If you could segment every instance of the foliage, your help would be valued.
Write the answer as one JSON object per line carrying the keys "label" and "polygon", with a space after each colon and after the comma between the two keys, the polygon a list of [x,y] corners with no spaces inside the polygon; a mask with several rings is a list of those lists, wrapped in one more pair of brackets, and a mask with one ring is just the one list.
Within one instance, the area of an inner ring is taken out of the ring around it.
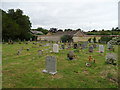
{"label": "foliage", "polygon": [[112,38],[112,40],[110,40],[110,43],[114,45],[120,45],[120,37],[116,37]]}
{"label": "foliage", "polygon": [[39,27],[35,30],[37,31],[41,31],[43,34],[47,34],[48,32],[48,30],[41,27]]}
{"label": "foliage", "polygon": [[10,39],[15,40],[19,38],[19,39],[24,40],[24,39],[28,40],[30,37],[31,36],[29,32],[30,32],[31,24],[28,16],[24,15],[23,16],[23,11],[19,9],[18,9],[15,11],[14,9],[10,9],[10,11],[9,9],[7,14],[6,12],[2,10],[2,28],[3,32],[2,30],[3,39],[6,40]]}
{"label": "foliage", "polygon": [[66,41],[71,42],[72,40],[72,36],[70,35],[63,35],[61,38],[62,43],[63,42],[68,42]]}
{"label": "foliage", "polygon": [[49,32],[56,33],[58,31],[57,28],[50,28]]}
{"label": "foliage", "polygon": [[89,38],[88,41],[91,42],[91,38]]}
{"label": "foliage", "polygon": [[107,37],[101,37],[99,41],[102,42],[103,41],[107,42],[111,40],[113,37],[109,37],[105,36]]}
{"label": "foliage", "polygon": [[93,40],[94,43],[96,43],[96,37],[94,37]]}

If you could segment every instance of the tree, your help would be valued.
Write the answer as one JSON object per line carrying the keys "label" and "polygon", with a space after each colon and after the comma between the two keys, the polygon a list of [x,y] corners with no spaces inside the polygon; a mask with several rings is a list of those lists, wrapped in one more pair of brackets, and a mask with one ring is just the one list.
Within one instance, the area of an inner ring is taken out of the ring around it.
{"label": "tree", "polygon": [[71,42],[74,40],[72,40],[72,36],[70,35],[63,35],[61,38],[62,43],[63,42],[68,42],[66,41]]}
{"label": "tree", "polygon": [[3,18],[2,22],[3,24],[2,25],[3,33],[2,31],[3,35],[3,39],[7,39],[6,40],[10,38],[10,39],[14,40],[19,38],[20,39],[22,40],[27,39],[28,40],[31,36],[30,32],[31,24],[28,16],[24,15],[23,16],[23,11],[19,9],[18,9],[15,11],[14,9],[10,9],[10,11],[9,9],[7,14],[6,12],[2,10],[2,20]]}
{"label": "tree", "polygon": [[102,37],[101,36],[100,41],[104,41],[107,42],[111,40],[112,40],[113,37]]}
{"label": "tree", "polygon": [[94,43],[96,43],[96,37],[94,37],[93,40]]}
{"label": "tree", "polygon": [[49,32],[56,33],[57,32],[57,28],[50,28]]}
{"label": "tree", "polygon": [[35,30],[40,31],[44,34],[47,34],[48,32],[48,30],[41,27],[39,27]]}
{"label": "tree", "polygon": [[91,43],[91,38],[88,39],[89,43]]}

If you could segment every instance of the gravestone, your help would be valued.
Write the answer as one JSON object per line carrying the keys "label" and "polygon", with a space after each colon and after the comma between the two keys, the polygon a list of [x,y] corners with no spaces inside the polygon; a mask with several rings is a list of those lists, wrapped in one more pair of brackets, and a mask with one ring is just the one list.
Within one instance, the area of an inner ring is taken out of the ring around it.
{"label": "gravestone", "polygon": [[77,44],[74,44],[74,49],[77,49]]}
{"label": "gravestone", "polygon": [[56,68],[56,58],[53,56],[47,56],[46,59],[46,69],[42,71],[45,73],[53,74],[53,75],[57,73]]}
{"label": "gravestone", "polygon": [[96,48],[97,47],[96,44],[93,44],[93,47]]}
{"label": "gravestone", "polygon": [[65,47],[62,43],[61,48],[64,49],[65,49]]}
{"label": "gravestone", "polygon": [[29,51],[29,48],[25,49],[28,51]]}
{"label": "gravestone", "polygon": [[111,64],[115,65],[116,63],[115,64],[116,59],[116,55],[113,53],[107,53],[106,58],[106,62],[107,64]]}
{"label": "gravestone", "polygon": [[99,45],[99,52],[102,53],[104,52],[104,46],[103,45]]}
{"label": "gravestone", "polygon": [[58,53],[59,51],[59,45],[57,44],[53,44],[53,52]]}
{"label": "gravestone", "polygon": [[93,52],[93,46],[90,46],[89,48],[89,52]]}
{"label": "gravestone", "polygon": [[18,50],[17,55],[20,55],[20,50]]}
{"label": "gravestone", "polygon": [[69,54],[68,52],[67,56],[69,60],[73,60],[75,57],[74,51],[69,51]]}
{"label": "gravestone", "polygon": [[24,47],[21,47],[21,50],[24,50]]}
{"label": "gravestone", "polygon": [[81,49],[84,49],[85,47],[85,45],[83,44],[81,44]]}
{"label": "gravestone", "polygon": [[43,53],[42,50],[38,50],[38,54],[40,57]]}
{"label": "gravestone", "polygon": [[114,48],[112,44],[111,45],[109,41],[107,44],[108,49],[114,51]]}

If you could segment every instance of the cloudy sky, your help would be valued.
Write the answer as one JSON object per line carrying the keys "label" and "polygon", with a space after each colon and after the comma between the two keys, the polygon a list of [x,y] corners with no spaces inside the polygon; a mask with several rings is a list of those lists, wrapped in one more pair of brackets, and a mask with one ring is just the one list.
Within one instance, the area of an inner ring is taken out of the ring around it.
{"label": "cloudy sky", "polygon": [[81,29],[86,31],[95,29],[99,30],[104,29],[110,29],[113,27],[117,27],[118,25],[118,1],[120,0],[2,0],[2,6],[1,8],[6,11],[8,11],[8,9],[19,9],[23,10],[24,14],[28,15],[30,18],[32,24],[32,28],[42,27],[48,29],[52,27],[63,29],[67,28],[76,29],[81,28]]}

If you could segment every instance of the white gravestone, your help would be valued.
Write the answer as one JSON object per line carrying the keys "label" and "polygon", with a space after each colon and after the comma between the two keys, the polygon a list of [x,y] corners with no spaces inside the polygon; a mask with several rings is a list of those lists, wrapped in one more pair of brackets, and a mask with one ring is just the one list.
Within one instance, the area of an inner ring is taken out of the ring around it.
{"label": "white gravestone", "polygon": [[58,53],[59,51],[59,45],[57,44],[53,44],[53,52]]}
{"label": "white gravestone", "polygon": [[104,52],[104,46],[103,45],[99,45],[99,52],[102,53]]}
{"label": "white gravestone", "polygon": [[42,71],[45,73],[53,74],[53,75],[57,73],[56,68],[56,58],[53,56],[47,56],[46,59],[46,69]]}

